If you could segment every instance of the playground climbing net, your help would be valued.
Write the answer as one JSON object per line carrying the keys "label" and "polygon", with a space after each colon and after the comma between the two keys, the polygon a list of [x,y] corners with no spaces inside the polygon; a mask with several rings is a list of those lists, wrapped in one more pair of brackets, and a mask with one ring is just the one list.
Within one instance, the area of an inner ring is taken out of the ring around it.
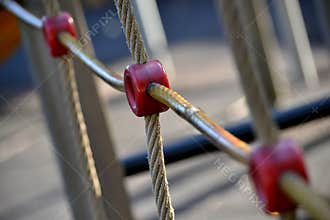
{"label": "playground climbing net", "polygon": [[280,214],[293,213],[298,204],[302,207],[314,218],[320,220],[330,219],[330,210],[326,202],[312,191],[308,185],[308,177],[305,167],[302,154],[292,140],[279,140],[277,128],[270,115],[269,110],[262,96],[261,84],[246,61],[249,57],[248,51],[245,45],[235,37],[233,33],[239,33],[242,29],[233,0],[222,0],[222,5],[224,20],[237,64],[239,68],[241,83],[246,96],[258,135],[262,143],[259,147],[253,149],[245,142],[237,138],[210,119],[204,111],[194,106],[179,94],[170,88],[165,71],[160,62],[156,60],[149,60],[133,10],[131,0],[115,0],[118,13],[130,51],[137,63],[128,66],[125,70],[124,77],[110,69],[97,59],[84,51],[83,46],[76,36],[73,20],[68,13],[60,12],[59,7],[56,0],[45,1],[48,15],[40,19],[23,8],[13,0],[0,0],[1,5],[16,16],[23,22],[37,29],[43,30],[46,41],[53,56],[61,58],[68,68],[66,80],[71,94],[68,98],[74,107],[74,117],[77,122],[76,127],[81,137],[81,144],[86,161],[90,176],[91,184],[95,194],[101,195],[101,190],[97,175],[78,96],[71,62],[68,54],[70,53],[79,59],[95,74],[109,85],[119,91],[125,92],[132,111],[139,117],[144,116],[148,150],[148,159],[159,219],[175,219],[166,174],[163,151],[163,146],[160,128],[159,113],[171,108],[181,117],[197,129],[217,147],[237,161],[249,167],[249,172],[260,200],[264,203],[265,211],[269,213],[276,212]]}

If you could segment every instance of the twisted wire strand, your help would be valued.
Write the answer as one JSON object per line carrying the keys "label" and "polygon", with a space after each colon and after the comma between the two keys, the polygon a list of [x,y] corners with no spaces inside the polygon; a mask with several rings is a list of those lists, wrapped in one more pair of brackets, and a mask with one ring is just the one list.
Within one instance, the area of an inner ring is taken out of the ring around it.
{"label": "twisted wire strand", "polygon": [[61,58],[63,63],[66,68],[65,72],[65,76],[66,86],[69,92],[68,99],[72,108],[75,124],[74,126],[78,129],[79,136],[82,149],[83,159],[86,165],[89,177],[89,180],[91,184],[91,187],[96,197],[101,197],[102,193],[100,183],[98,178],[92,151],[91,149],[90,142],[87,132],[87,129],[81,107],[74,73],[73,68],[73,64],[72,60],[66,57]]}
{"label": "twisted wire strand", "polygon": [[84,164],[84,167],[87,171],[89,187],[93,193],[95,201],[96,217],[99,220],[105,219],[105,213],[103,208],[102,199],[102,192],[96,168],[92,150],[90,145],[90,141],[88,136],[87,129],[81,107],[80,102],[74,70],[72,58],[64,57],[61,60],[65,68],[65,85],[68,92],[66,99],[69,104],[72,116],[73,116],[73,124],[72,124],[74,131],[78,133],[79,137],[80,145],[82,149],[81,154],[82,160]]}
{"label": "twisted wire strand", "polygon": [[[163,144],[161,134],[159,117],[158,113],[150,116],[145,116],[145,127],[147,139],[148,151],[148,160],[150,172],[152,180],[153,189],[155,197],[159,219],[166,219],[175,220],[174,210],[171,203],[171,198],[169,190],[165,166],[163,151]],[[134,14],[131,0],[117,0],[115,1],[119,17],[121,21],[124,33],[126,37],[127,43],[132,55],[138,63],[147,63],[148,57],[136,19]]]}
{"label": "twisted wire strand", "polygon": [[[74,70],[73,62],[71,56],[64,56],[60,58],[62,63],[64,67],[65,85],[67,92],[65,91],[66,99],[69,104],[73,120],[73,130],[78,133],[80,145],[82,149],[82,158],[84,166],[87,171],[89,185],[94,195],[96,204],[96,218],[102,220],[100,219],[105,219],[105,213],[103,209],[102,199],[102,195],[101,186],[99,180],[91,147],[86,125],[82,111],[79,96]],[[57,0],[44,0],[44,4],[46,9],[47,16],[55,16],[59,14],[60,10],[59,4]]]}
{"label": "twisted wire strand", "polygon": [[148,56],[145,48],[141,33],[140,33],[136,18],[135,17],[132,5],[132,2],[129,0],[115,0],[118,13],[119,16],[121,21],[124,33],[125,34],[128,47],[130,50],[132,55],[138,64],[139,63],[144,63],[148,60]]}
{"label": "twisted wire strand", "polygon": [[80,143],[82,149],[81,154],[82,160],[84,164],[84,168],[87,170],[88,180],[89,186],[95,198],[96,218],[100,220],[105,219],[105,213],[103,209],[102,198],[102,192],[96,168],[92,150],[90,145],[90,141],[88,136],[87,129],[81,107],[79,97],[73,66],[73,60],[67,57],[61,58],[63,63],[66,68],[65,73],[65,79],[66,87],[68,91],[67,101],[68,101],[73,118],[73,126],[75,130],[78,134]]}

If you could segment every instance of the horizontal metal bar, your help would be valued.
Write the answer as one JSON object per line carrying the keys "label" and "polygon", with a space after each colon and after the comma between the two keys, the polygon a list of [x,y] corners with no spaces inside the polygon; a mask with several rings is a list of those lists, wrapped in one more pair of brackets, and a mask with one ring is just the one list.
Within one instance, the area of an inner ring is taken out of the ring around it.
{"label": "horizontal metal bar", "polygon": [[202,133],[208,140],[214,144],[214,146],[231,156],[234,159],[244,164],[248,163],[249,154],[251,149],[249,145],[243,141],[242,141],[217,124],[211,119],[207,115],[203,110],[194,106],[178,93],[171,89],[156,83],[151,83],[148,87],[147,91],[150,96],[168,106],[182,118],[188,122],[194,127]]}
{"label": "horizontal metal bar", "polygon": [[[303,124],[315,120],[326,117],[330,115],[330,97],[325,97],[318,100],[282,111],[277,111],[272,114],[280,129],[284,129]],[[165,162],[168,164],[172,163],[210,152],[219,150],[202,135],[195,135],[175,142],[165,146],[164,149]],[[125,171],[126,176],[134,175],[148,170],[147,151],[142,151],[138,153],[122,159],[122,163]],[[240,139],[246,142],[252,142],[255,138],[252,126],[251,121],[245,121],[237,124],[225,127],[225,129]]]}
{"label": "horizontal metal bar", "polygon": [[27,24],[35,28],[40,29],[42,28],[42,20],[38,18],[34,15],[23,8],[16,2],[11,0],[0,0],[0,4],[4,6],[5,8],[16,16],[22,21]]}
{"label": "horizontal metal bar", "polygon": [[95,57],[90,55],[84,51],[81,41],[73,37],[68,33],[63,32],[58,35],[58,38],[62,44],[63,44],[77,57],[88,67],[91,69],[94,74],[103,80],[112,87],[118,90],[119,91],[124,92],[124,86],[123,79],[122,75],[119,74],[113,71]]}
{"label": "horizontal metal bar", "polygon": [[[63,32],[58,35],[59,41],[63,44],[76,56],[88,67],[92,70],[92,72],[111,86],[116,89],[120,91],[124,92],[123,76],[113,71],[101,62],[96,58],[84,52],[82,43],[80,40],[73,37],[68,33]],[[35,28],[40,29],[42,28],[42,20],[37,17],[22,7],[16,2],[11,0],[0,0],[0,4],[4,6],[7,10],[11,12],[19,18],[23,22]]]}

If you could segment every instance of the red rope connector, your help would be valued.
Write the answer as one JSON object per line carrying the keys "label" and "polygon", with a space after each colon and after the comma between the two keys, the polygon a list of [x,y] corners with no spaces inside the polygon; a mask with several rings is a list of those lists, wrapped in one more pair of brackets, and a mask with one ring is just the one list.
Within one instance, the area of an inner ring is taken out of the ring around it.
{"label": "red rope connector", "polygon": [[266,212],[276,212],[281,213],[294,210],[297,204],[285,195],[280,188],[279,181],[282,175],[286,172],[293,172],[301,177],[308,182],[308,178],[301,150],[293,140],[282,140],[273,146],[262,146],[254,150],[251,155],[249,167],[249,173],[252,178],[258,197],[262,203]]}
{"label": "red rope connector", "polygon": [[70,14],[66,12],[62,12],[62,13],[56,16],[48,17],[43,17],[42,21],[43,23],[43,33],[51,53],[53,57],[57,57],[68,54],[68,49],[59,41],[57,37],[59,33],[64,32],[66,32],[70,34],[75,37],[76,37],[76,32],[73,19],[70,15]]}
{"label": "red rope connector", "polygon": [[150,83],[157,83],[169,88],[169,84],[166,73],[161,63],[157,60],[151,60],[144,64],[133,64],[126,67],[124,74],[124,82],[126,94],[129,104],[132,110],[136,116],[140,117],[162,112],[168,110],[167,106],[154,99],[147,94],[147,88]]}

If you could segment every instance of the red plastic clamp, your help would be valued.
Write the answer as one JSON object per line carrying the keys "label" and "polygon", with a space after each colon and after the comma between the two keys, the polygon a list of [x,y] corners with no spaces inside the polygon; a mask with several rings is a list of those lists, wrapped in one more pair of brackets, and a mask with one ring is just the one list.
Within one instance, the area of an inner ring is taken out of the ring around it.
{"label": "red plastic clamp", "polygon": [[144,64],[133,64],[126,67],[124,74],[124,82],[126,94],[129,104],[132,110],[136,116],[140,117],[162,112],[168,110],[168,107],[162,103],[159,102],[147,94],[147,88],[149,84],[153,82],[158,83],[169,88],[169,82],[165,71],[161,63],[157,60],[151,60]]}
{"label": "red plastic clamp", "polygon": [[73,36],[76,37],[76,32],[73,19],[70,15],[70,14],[66,12],[62,12],[62,13],[56,16],[50,17],[43,17],[42,21],[43,23],[43,30],[44,36],[46,40],[51,53],[53,57],[58,57],[64,55],[66,55],[68,52],[67,48],[63,45],[61,44],[57,38],[57,35],[61,32],[67,32]]}
{"label": "red plastic clamp", "polygon": [[273,146],[262,146],[254,150],[251,155],[249,167],[249,173],[252,178],[258,197],[262,203],[266,212],[276,212],[281,213],[293,210],[296,208],[296,204],[282,192],[279,186],[279,180],[282,174],[289,171],[294,172],[299,175],[308,183],[308,178],[304,163],[302,152],[293,140],[282,140]]}

